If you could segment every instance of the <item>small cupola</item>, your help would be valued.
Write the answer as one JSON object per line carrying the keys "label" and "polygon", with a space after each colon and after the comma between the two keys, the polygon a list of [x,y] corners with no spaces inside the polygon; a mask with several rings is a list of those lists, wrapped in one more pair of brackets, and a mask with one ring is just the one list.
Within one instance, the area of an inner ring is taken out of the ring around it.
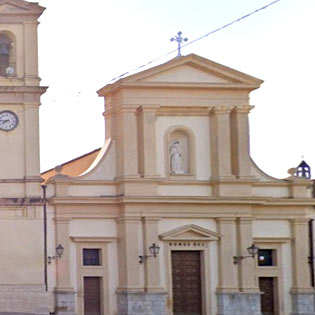
{"label": "small cupola", "polygon": [[302,161],[299,165],[298,164],[296,175],[298,177],[303,177],[307,179],[311,179],[311,169],[309,165],[303,160]]}

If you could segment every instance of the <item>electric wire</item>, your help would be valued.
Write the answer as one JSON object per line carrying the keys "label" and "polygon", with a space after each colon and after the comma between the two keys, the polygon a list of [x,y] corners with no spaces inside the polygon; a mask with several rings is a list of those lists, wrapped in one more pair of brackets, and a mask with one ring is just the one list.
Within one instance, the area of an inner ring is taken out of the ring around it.
{"label": "electric wire", "polygon": [[[275,4],[281,0],[275,0],[249,13],[244,15],[239,18],[228,23],[218,28],[207,33],[206,34],[195,39],[182,45],[181,48],[183,48],[211,35],[230,26],[243,20],[261,11]],[[122,78],[127,75],[147,66],[171,54],[177,51],[179,49],[175,49],[171,51],[140,66],[132,70],[126,72],[108,81],[109,84]]]}
{"label": "electric wire", "polygon": [[[281,0],[275,0],[251,12],[244,15],[239,18],[228,23],[205,34],[187,43],[182,45],[181,48],[183,48],[209,36],[228,27],[245,19],[279,2]],[[126,72],[110,80],[109,83],[117,80],[122,78],[127,75],[147,66],[173,53],[177,51],[177,48],[165,54],[146,63],[132,70]],[[31,106],[27,109],[21,110],[16,111],[16,113],[23,112],[37,108],[42,108],[39,106]],[[76,93],[77,97],[80,97],[82,92],[80,91]],[[56,100],[52,101],[55,102]]]}

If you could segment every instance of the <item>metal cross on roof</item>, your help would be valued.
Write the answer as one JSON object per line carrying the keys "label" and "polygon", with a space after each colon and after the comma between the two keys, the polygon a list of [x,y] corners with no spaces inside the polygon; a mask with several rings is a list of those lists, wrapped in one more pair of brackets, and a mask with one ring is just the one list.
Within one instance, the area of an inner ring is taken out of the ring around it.
{"label": "metal cross on roof", "polygon": [[176,41],[178,44],[178,49],[177,47],[178,53],[177,57],[178,56],[181,56],[181,45],[182,43],[187,41],[189,39],[187,38],[182,38],[182,33],[183,32],[179,31],[176,36],[170,39],[171,42]]}

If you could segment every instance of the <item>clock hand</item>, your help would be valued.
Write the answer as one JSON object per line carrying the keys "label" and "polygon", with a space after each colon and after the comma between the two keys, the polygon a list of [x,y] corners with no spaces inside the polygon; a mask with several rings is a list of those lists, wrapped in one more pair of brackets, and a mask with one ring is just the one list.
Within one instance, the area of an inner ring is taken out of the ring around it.
{"label": "clock hand", "polygon": [[5,122],[5,123],[9,121],[10,120],[0,119],[1,122]]}

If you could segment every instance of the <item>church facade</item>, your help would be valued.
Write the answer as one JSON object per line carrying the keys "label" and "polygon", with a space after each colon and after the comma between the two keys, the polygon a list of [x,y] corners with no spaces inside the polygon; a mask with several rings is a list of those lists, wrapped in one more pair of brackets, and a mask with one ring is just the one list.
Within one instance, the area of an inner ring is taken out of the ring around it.
{"label": "church facade", "polygon": [[39,139],[38,110],[40,98],[47,88],[39,86],[37,63],[37,19],[45,10],[37,4],[19,0],[0,0],[0,153],[0,226],[0,232],[3,245],[0,257],[0,314],[123,315],[259,315],[267,314],[296,315],[315,315],[313,220],[315,216],[312,182],[309,178],[307,164],[301,164],[302,170],[291,170],[289,177],[281,180],[270,177],[258,168],[250,157],[248,116],[251,109],[249,93],[262,85],[261,80],[193,54],[175,58],[166,63],[122,79],[99,90],[98,95],[104,99],[105,142],[102,148],[41,175],[39,169]]}

